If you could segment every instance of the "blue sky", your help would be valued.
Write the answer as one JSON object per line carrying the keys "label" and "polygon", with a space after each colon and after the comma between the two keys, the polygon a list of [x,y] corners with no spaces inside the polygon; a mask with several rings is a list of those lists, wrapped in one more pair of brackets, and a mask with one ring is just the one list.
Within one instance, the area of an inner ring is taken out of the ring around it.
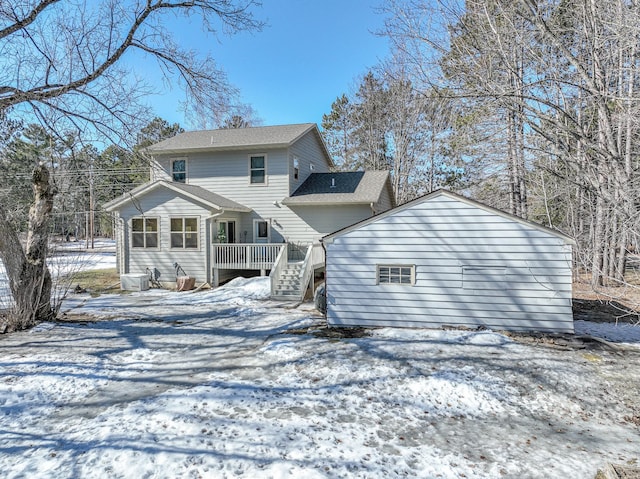
{"label": "blue sky", "polygon": [[[240,89],[243,101],[253,107],[265,125],[312,122],[321,123],[322,115],[330,111],[331,104],[337,96],[350,91],[357,78],[388,55],[387,40],[373,34],[382,27],[383,17],[375,11],[382,0],[264,0],[262,7],[255,10],[256,16],[269,24],[260,32],[244,32],[231,36],[221,35],[219,41],[198,32],[194,23],[192,33],[184,33],[179,37],[196,49],[206,48],[228,74],[230,82]],[[187,126],[178,104],[180,96],[175,92],[152,101],[156,113],[167,120]]]}

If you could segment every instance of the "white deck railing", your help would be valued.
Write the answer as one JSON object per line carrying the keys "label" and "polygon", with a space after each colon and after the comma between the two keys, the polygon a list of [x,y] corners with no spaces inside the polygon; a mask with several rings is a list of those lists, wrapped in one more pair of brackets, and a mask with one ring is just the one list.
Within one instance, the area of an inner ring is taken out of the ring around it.
{"label": "white deck railing", "polygon": [[303,268],[301,272],[300,293],[299,301],[303,301],[305,297],[306,292],[312,279],[314,270],[313,263],[313,253],[314,247],[313,245],[309,245],[303,264]]}
{"label": "white deck railing", "polygon": [[314,268],[318,268],[325,265],[325,251],[321,243],[313,243],[312,259],[312,263]]}
{"label": "white deck railing", "polygon": [[283,269],[288,263],[288,252],[286,247],[281,250],[276,259],[270,273],[270,280],[271,296],[275,296],[276,287],[278,280]]}
{"label": "white deck railing", "polygon": [[271,269],[281,250],[287,246],[283,243],[256,243],[252,244],[212,244],[212,267],[220,269]]}

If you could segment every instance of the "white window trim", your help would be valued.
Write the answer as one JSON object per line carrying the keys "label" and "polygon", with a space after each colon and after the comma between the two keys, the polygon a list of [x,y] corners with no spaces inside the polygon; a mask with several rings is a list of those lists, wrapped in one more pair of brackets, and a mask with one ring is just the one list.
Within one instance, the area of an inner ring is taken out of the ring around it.
{"label": "white window trim", "polygon": [[270,220],[260,219],[253,219],[253,243],[258,243],[257,238],[257,232],[256,223],[260,222],[264,222],[267,223],[267,243],[271,243],[271,224]]}
{"label": "white window trim", "polygon": [[[376,285],[389,286],[414,286],[416,281],[416,269],[415,264],[376,264]],[[392,283],[380,282],[380,272],[381,268],[409,268],[411,274],[410,279],[410,283]]]}
{"label": "white window trim", "polygon": [[[268,161],[268,157],[266,153],[254,153],[248,155],[248,182],[249,186],[256,187],[261,187],[268,186],[268,178],[267,171]],[[251,183],[251,174],[252,170],[251,165],[251,159],[255,157],[264,157],[264,183]]]}
{"label": "white window trim", "polygon": [[[161,249],[161,221],[160,217],[152,216],[136,216],[130,218],[129,223],[129,233],[130,249],[141,250],[147,250],[156,251]],[[133,245],[133,220],[142,218],[143,222],[143,235],[147,234],[146,231],[146,225],[145,220],[151,219],[155,219],[157,222],[157,247],[146,247],[146,237],[143,236],[145,245],[141,247]]]}
{"label": "white window trim", "polygon": [[185,163],[185,170],[184,172],[185,176],[185,180],[184,184],[188,184],[189,176],[189,162],[187,157],[171,157],[169,160],[169,168],[170,178],[172,182],[176,182],[174,179],[174,174],[173,165],[174,161],[178,161],[183,160]]}
{"label": "white window trim", "polygon": [[[172,250],[196,251],[200,251],[201,247],[201,221],[200,217],[196,215],[197,216],[169,216],[169,248]],[[177,219],[182,219],[183,229],[184,227],[184,219],[197,219],[197,229],[196,233],[197,247],[193,248],[188,248],[184,246],[186,242],[184,235],[187,233],[184,229],[181,233],[183,236],[183,247],[175,247],[171,245],[171,235],[179,232],[175,232],[171,230],[171,221]]]}

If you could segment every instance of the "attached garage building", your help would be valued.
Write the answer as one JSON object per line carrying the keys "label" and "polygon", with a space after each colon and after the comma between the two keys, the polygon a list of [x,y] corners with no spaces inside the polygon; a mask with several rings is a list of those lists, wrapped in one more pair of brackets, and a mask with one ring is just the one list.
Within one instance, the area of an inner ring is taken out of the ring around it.
{"label": "attached garage building", "polygon": [[369,326],[430,327],[451,326],[484,327],[501,330],[520,330],[573,333],[572,300],[572,239],[564,234],[506,213],[444,190],[439,190],[324,237],[326,257],[327,322],[332,326]]}

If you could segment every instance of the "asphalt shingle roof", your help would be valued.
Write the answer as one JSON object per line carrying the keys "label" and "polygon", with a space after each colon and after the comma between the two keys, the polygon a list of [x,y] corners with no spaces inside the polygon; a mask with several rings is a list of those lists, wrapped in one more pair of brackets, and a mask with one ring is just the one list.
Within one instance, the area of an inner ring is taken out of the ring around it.
{"label": "asphalt shingle roof", "polygon": [[247,212],[251,211],[251,209],[234,201],[198,186],[174,182],[161,181],[150,183],[146,183],[103,205],[103,208],[108,211],[116,210],[131,201],[147,194],[159,187],[165,187],[185,194],[217,209],[224,209],[236,211]]}
{"label": "asphalt shingle roof", "polygon": [[305,181],[289,198],[284,199],[282,203],[286,205],[340,204],[345,203],[377,203],[386,185],[389,175],[388,171],[366,171],[359,172],[312,173]]}
{"label": "asphalt shingle roof", "polygon": [[265,147],[288,146],[310,130],[317,127],[313,122],[300,124],[256,127],[233,129],[222,129],[185,132],[148,147],[147,151],[151,153],[168,153],[184,151],[203,150],[232,149],[252,147]]}

